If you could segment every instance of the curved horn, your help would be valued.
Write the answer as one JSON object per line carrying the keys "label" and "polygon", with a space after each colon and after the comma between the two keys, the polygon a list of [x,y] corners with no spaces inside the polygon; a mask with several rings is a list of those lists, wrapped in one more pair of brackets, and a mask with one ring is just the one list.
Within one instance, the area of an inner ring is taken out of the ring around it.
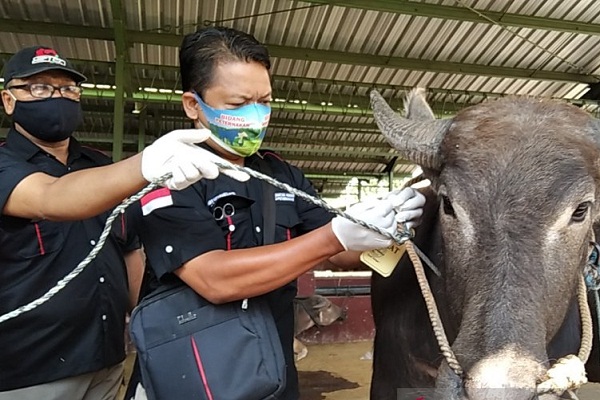
{"label": "curved horn", "polygon": [[398,150],[400,156],[421,166],[430,169],[439,170],[441,163],[440,147],[442,139],[452,123],[452,119],[442,119],[436,120],[430,108],[426,103],[423,89],[415,89],[409,93],[405,101],[408,119],[400,116],[394,112],[380,94],[376,90],[371,91],[371,103],[375,120],[379,128],[391,146]]}

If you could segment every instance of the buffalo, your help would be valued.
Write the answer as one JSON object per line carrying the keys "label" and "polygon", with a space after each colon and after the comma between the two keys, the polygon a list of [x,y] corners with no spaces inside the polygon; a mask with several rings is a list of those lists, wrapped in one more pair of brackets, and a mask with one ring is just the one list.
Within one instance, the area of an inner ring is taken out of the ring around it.
{"label": "buffalo", "polygon": [[[374,274],[372,281],[372,309],[376,328],[371,393],[371,400],[397,400],[402,388],[434,388],[443,400],[535,399],[537,387],[550,367],[560,358],[579,351],[582,331],[577,291],[595,239],[594,224],[600,220],[600,123],[580,108],[564,102],[523,97],[506,97],[465,108],[450,119],[436,119],[425,98],[424,89],[414,89],[405,100],[405,118],[395,113],[377,92],[372,92],[372,104],[377,125],[398,155],[421,166],[431,185],[425,192],[428,200],[414,242],[440,270],[439,276],[428,269],[427,277],[440,314],[440,320],[463,373],[453,371],[441,353],[410,261],[404,256],[388,279]],[[600,377],[599,347],[595,345],[586,367],[589,381],[598,381]],[[559,394],[543,394],[539,399],[556,399]]]}

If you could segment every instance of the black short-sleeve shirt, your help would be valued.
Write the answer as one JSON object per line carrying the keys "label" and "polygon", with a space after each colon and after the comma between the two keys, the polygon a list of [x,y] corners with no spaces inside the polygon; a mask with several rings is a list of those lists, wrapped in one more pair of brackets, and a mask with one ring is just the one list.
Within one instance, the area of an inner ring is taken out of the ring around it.
{"label": "black short-sleeve shirt", "polygon": [[[239,182],[221,173],[216,180],[202,180],[182,191],[172,192],[167,189],[159,189],[149,194],[140,201],[139,207],[133,215],[135,227],[140,236],[150,264],[159,279],[165,278],[188,261],[204,253],[218,249],[224,250],[256,247],[263,243],[262,232],[263,226],[262,207],[263,185],[253,178],[246,182]],[[275,243],[286,241],[315,229],[328,223],[332,217],[330,213],[281,189],[275,189],[274,199],[276,214]],[[295,281],[266,295],[276,322],[288,366],[287,372],[287,389],[282,399],[298,399],[297,375],[293,358],[293,312],[292,301],[297,292]],[[265,161],[270,165],[274,178],[316,197],[315,190],[299,169],[292,166],[272,153],[265,152],[246,158],[245,165],[256,170],[260,170],[260,164]]]}
{"label": "black short-sleeve shirt", "polygon": [[[88,267],[62,290],[47,302],[31,311],[0,324],[0,392],[35,385],[99,370],[124,360],[124,321],[128,303],[128,285],[123,253],[139,248],[138,238],[127,228],[124,217],[116,220],[104,247]],[[40,297],[77,266],[87,255],[99,238],[109,212],[100,216],[80,221],[65,222],[35,221],[0,214],[0,315],[5,314]],[[110,159],[102,153],[82,146],[74,139],[70,140],[68,161],[66,166],[11,128],[4,143],[0,148],[0,211],[15,187],[25,177],[38,171],[58,177],[74,171],[110,163]]]}

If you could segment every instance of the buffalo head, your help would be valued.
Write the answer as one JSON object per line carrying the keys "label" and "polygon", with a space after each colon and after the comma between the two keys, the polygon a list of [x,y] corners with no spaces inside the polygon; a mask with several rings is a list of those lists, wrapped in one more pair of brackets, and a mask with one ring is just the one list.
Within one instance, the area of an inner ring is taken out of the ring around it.
{"label": "buffalo head", "polygon": [[[568,318],[593,237],[592,224],[599,216],[600,178],[597,122],[578,107],[561,102],[515,97],[486,102],[465,109],[451,119],[436,120],[424,97],[424,91],[416,89],[409,94],[406,103],[406,118],[396,114],[376,91],[372,95],[372,103],[376,122],[388,141],[401,156],[421,166],[439,200],[438,220],[440,232],[445,294],[442,298],[447,311],[443,318],[451,326],[448,333],[455,353],[465,373],[462,382],[458,382],[444,363],[438,368],[436,386],[456,387],[453,398],[494,399],[493,388],[514,388],[522,391],[512,399],[531,399],[535,387],[553,360],[549,348]],[[579,320],[571,322],[577,331]]]}

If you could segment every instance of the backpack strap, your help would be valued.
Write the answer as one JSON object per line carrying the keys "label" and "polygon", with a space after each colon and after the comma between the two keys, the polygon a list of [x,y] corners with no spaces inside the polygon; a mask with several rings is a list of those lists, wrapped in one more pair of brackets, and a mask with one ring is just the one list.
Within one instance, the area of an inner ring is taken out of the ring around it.
{"label": "backpack strap", "polygon": [[[274,243],[275,237],[275,229],[276,209],[274,197],[275,193],[275,187],[262,179],[261,182],[263,189],[263,241],[263,245]],[[271,177],[273,176],[273,171],[268,161],[263,158],[258,158],[259,162],[258,163],[261,172]]]}

